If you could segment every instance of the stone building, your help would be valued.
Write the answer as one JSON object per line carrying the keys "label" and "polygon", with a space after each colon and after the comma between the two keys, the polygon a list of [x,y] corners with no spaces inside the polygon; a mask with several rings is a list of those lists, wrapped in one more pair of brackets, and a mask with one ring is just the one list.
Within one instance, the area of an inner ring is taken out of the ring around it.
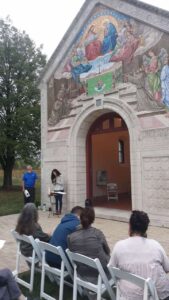
{"label": "stone building", "polygon": [[[50,59],[42,75],[40,85],[41,92],[42,138],[42,203],[49,203],[47,192],[50,185],[50,174],[52,169],[57,168],[63,175],[66,194],[63,199],[65,212],[75,205],[84,205],[85,198],[91,198],[96,209],[96,214],[100,216],[124,220],[128,218],[128,212],[133,209],[145,210],[150,216],[152,224],[163,226],[169,226],[169,102],[169,67],[168,63],[169,43],[169,12],[157,8],[136,0],[86,0],[83,6]],[[107,183],[117,183],[118,189],[118,201],[107,200]]]}

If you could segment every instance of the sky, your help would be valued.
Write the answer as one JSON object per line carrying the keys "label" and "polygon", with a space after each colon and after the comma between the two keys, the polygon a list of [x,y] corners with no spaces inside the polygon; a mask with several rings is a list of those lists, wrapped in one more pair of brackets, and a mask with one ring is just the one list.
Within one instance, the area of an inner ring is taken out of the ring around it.
{"label": "sky", "polygon": [[[12,21],[14,26],[21,31],[25,30],[30,37],[35,43],[37,47],[43,44],[43,53],[46,54],[48,59],[49,59],[52,54],[61,40],[73,20],[83,4],[85,0],[22,0],[0,0],[0,18],[6,18],[8,15]],[[144,0],[143,2],[162,8],[169,11],[169,0]]]}

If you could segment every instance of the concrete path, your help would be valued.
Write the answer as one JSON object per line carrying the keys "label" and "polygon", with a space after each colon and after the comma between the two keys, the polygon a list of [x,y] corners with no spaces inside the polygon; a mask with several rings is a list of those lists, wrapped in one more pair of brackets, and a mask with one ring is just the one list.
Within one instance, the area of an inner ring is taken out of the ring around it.
{"label": "concrete path", "polygon": [[[11,229],[15,228],[18,216],[19,215],[12,215],[0,217],[0,239],[6,240],[5,246],[0,251],[0,268],[7,267],[13,270],[15,269],[16,249],[16,244],[10,232]],[[116,241],[126,238],[128,235],[128,224],[123,222],[116,221],[103,219],[99,218],[96,218],[94,226],[102,230],[106,237],[109,245],[112,251],[114,245]],[[148,237],[155,239],[161,243],[165,250],[169,257],[169,228],[163,228],[151,226],[150,225],[148,233]],[[60,217],[54,216],[48,217],[48,212],[44,212],[40,211],[39,214],[39,222],[45,232],[51,233],[60,221]],[[27,269],[26,265],[23,265],[23,271],[25,268]]]}

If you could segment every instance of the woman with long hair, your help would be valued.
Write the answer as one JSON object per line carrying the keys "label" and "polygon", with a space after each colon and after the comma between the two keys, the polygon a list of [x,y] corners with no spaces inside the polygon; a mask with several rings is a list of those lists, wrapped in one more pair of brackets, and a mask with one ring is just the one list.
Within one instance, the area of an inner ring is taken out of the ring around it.
{"label": "woman with long hair", "polygon": [[[38,222],[38,212],[36,206],[32,203],[27,203],[23,208],[20,215],[19,216],[16,227],[16,231],[20,234],[31,235],[36,239],[37,238],[42,241],[47,242],[49,241],[50,237],[47,233],[44,233],[41,227]],[[32,254],[32,246],[29,244],[25,242],[22,242],[21,245],[21,251],[23,255],[27,256],[31,256]]]}
{"label": "woman with long hair", "polygon": [[[80,216],[81,224],[81,228],[68,236],[68,247],[72,252],[76,252],[94,259],[98,257],[102,265],[106,272],[107,272],[107,264],[109,260],[110,256],[110,250],[105,237],[101,230],[97,229],[92,226],[90,226],[94,223],[95,217],[95,213],[93,208],[91,207],[85,207]],[[97,271],[94,270],[89,267],[83,265],[79,265],[78,271],[81,276],[87,280],[94,282],[96,281],[98,275]]]}
{"label": "woman with long hair", "polygon": [[59,215],[61,214],[62,210],[62,200],[63,194],[62,194],[64,191],[63,183],[63,179],[60,172],[56,169],[53,169],[51,173],[51,177],[52,187],[55,194],[54,197],[55,195],[56,205],[56,214]]}

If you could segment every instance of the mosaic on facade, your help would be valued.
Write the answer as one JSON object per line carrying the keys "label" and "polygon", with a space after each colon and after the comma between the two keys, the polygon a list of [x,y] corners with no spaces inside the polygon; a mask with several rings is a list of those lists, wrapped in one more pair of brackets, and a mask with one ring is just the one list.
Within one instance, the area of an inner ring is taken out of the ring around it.
{"label": "mosaic on facade", "polygon": [[101,5],[97,5],[91,16],[77,36],[71,48],[66,54],[64,62],[50,81],[48,85],[48,126],[55,126],[59,120],[71,112],[72,104],[72,99],[82,94],[91,96],[105,93],[117,87],[119,83],[126,82],[130,82],[136,85],[137,89],[137,99],[138,103],[137,107],[138,111],[158,109],[165,107],[169,109],[169,67],[168,63],[169,43],[169,35],[154,28],[139,22],[125,15],[110,9],[108,9]]}

